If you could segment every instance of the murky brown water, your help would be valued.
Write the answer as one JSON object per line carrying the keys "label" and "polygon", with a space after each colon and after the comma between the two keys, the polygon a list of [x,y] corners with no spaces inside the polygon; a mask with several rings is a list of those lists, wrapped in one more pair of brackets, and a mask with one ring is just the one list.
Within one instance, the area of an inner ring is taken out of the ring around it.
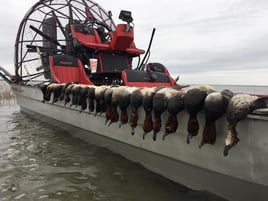
{"label": "murky brown water", "polygon": [[19,112],[19,106],[0,106],[0,201],[20,200],[31,201],[35,200],[64,201],[223,201],[221,199],[204,192],[193,191],[173,182],[167,180],[160,176],[148,171],[138,164],[129,161],[117,154],[115,154],[106,149],[97,147],[74,138],[58,128],[52,127],[42,122],[33,119]]}

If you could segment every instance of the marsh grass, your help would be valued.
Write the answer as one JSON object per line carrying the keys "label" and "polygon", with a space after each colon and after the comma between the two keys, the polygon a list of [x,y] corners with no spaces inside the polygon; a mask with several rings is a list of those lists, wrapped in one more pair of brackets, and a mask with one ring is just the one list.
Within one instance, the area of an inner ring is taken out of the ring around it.
{"label": "marsh grass", "polygon": [[12,90],[11,88],[5,81],[1,80],[0,81],[0,105],[12,105],[16,104],[16,99],[15,95]]}

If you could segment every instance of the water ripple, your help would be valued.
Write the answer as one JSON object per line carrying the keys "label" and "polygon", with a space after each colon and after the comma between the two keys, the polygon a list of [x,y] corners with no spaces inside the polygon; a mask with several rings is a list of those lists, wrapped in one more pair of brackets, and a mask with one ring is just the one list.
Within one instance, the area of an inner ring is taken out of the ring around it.
{"label": "water ripple", "polygon": [[161,201],[165,200],[172,201],[177,201],[181,200],[186,201],[222,201],[221,199],[206,193],[202,192],[193,191],[183,186],[176,184],[146,170],[138,164],[129,161],[117,154],[112,153],[108,150],[91,145],[72,137],[58,128],[53,127],[34,119],[19,112],[19,108],[15,106],[11,107],[4,106],[0,106],[0,181],[0,201],[13,201],[15,200],[32,201],[44,200],[55,201]]}

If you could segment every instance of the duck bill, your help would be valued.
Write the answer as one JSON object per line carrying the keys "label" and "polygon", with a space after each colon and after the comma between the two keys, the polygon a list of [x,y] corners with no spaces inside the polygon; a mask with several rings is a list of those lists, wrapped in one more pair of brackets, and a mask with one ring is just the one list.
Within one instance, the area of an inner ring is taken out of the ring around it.
{"label": "duck bill", "polygon": [[114,123],[111,119],[107,124],[108,128],[112,123]]}
{"label": "duck bill", "polygon": [[191,138],[192,140],[193,135],[189,134],[188,133],[186,141],[188,143],[186,144],[190,144]]}
{"label": "duck bill", "polygon": [[105,123],[105,125],[107,125],[109,121],[109,118],[106,118]]}
{"label": "duck bill", "polygon": [[223,153],[225,157],[226,156],[227,156],[231,148],[235,146],[239,141],[239,138],[237,137],[237,133],[235,128],[233,127],[234,128],[229,128],[228,131],[227,136],[225,140],[225,145]]}
{"label": "duck bill", "polygon": [[168,133],[166,130],[165,133],[163,135],[162,139],[164,142],[165,138],[171,133]]}
{"label": "duck bill", "polygon": [[155,131],[153,133],[153,140],[156,141],[157,137],[157,133],[159,132]]}
{"label": "duck bill", "polygon": [[158,131],[159,132],[161,128],[161,119],[160,118],[156,118],[153,122],[153,131],[154,129],[153,134],[153,140],[156,141]]}
{"label": "duck bill", "polygon": [[145,139],[148,133],[149,132],[144,131],[143,136],[142,135],[143,141]]}
{"label": "duck bill", "polygon": [[135,127],[132,127],[131,132],[132,137],[134,134],[135,136]]}

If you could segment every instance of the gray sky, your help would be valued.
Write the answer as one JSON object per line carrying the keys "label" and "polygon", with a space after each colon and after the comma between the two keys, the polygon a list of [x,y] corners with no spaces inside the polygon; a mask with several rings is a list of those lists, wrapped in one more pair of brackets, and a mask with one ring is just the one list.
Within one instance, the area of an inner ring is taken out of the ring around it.
{"label": "gray sky", "polygon": [[[268,0],[171,0],[167,1],[149,0],[144,1],[142,0],[131,1],[119,0],[96,0],[104,9],[112,11],[114,20],[119,23],[118,17],[120,9],[131,10],[135,26],[135,40],[136,44],[139,48],[146,49],[148,44],[152,29],[156,27],[156,32],[151,51],[150,62],[159,62],[165,64],[174,76],[179,74],[183,83],[233,84],[268,85]],[[7,0],[0,9],[0,64],[4,66],[10,66],[13,62],[14,43],[18,26],[23,16],[36,0]]]}

